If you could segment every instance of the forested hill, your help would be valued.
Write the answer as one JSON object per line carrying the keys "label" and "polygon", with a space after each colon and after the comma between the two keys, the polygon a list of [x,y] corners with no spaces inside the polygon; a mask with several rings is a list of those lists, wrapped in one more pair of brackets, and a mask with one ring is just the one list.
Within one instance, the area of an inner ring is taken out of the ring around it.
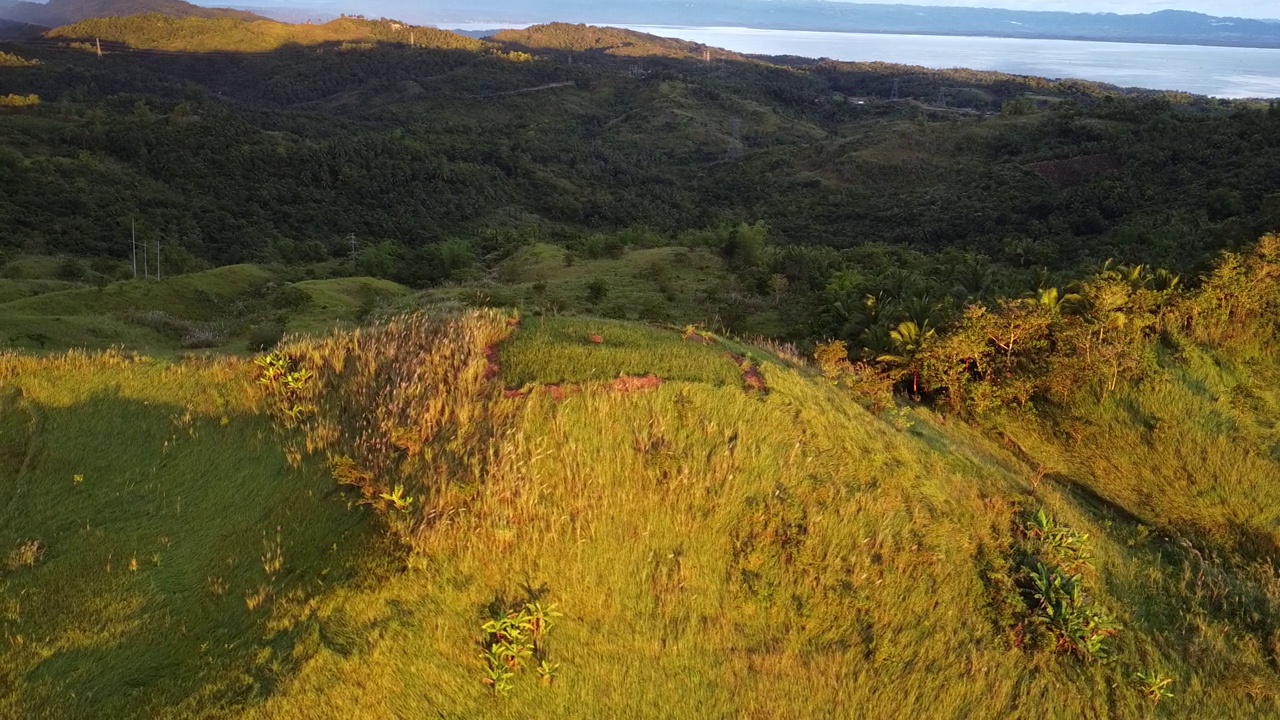
{"label": "forested hill", "polygon": [[[983,72],[797,59],[747,60],[634,33],[564,25],[512,33],[492,43],[395,23],[348,19],[322,26],[145,16],[86,22],[54,31],[39,43],[9,46],[0,119],[0,259],[67,253],[90,261],[126,258],[131,218],[148,242],[162,241],[171,272],[239,262],[281,263],[325,274],[368,274],[419,287],[476,278],[531,247],[557,244],[569,263],[659,246],[707,249],[722,256],[733,278],[701,289],[700,308],[732,329],[802,338],[840,336],[874,349],[905,311],[867,310],[866,299],[918,298],[923,313],[947,316],[973,295],[1026,292],[1092,274],[1108,260],[1170,269],[1190,281],[1224,249],[1237,248],[1280,226],[1280,112],[1265,105]],[[673,318],[669,298],[647,307],[616,310],[651,319]],[[104,57],[92,51],[95,36],[104,39]],[[751,325],[743,313],[773,318]]]}
{"label": "forested hill", "polygon": [[588,52],[596,51],[618,56],[661,57],[680,59],[704,59],[706,51],[711,51],[716,59],[728,58],[744,60],[743,56],[685,40],[666,38],[624,29],[559,23],[551,23],[520,30],[503,30],[491,36],[494,41],[519,46],[526,49],[545,51]]}
{"label": "forested hill", "polygon": [[48,2],[30,2],[0,3],[0,18],[50,27],[63,25],[90,18],[117,17],[151,13],[165,15],[176,18],[231,18],[241,20],[257,20],[262,18],[252,13],[238,10],[202,7],[178,0],[48,0]]}

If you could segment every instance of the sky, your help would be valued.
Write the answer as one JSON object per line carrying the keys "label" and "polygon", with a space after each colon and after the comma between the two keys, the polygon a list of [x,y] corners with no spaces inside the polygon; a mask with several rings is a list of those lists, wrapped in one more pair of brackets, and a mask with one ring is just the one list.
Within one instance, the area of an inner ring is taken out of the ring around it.
{"label": "sky", "polygon": [[1280,0],[876,0],[877,2],[922,5],[985,7],[997,7],[1033,11],[1110,12],[1126,14],[1145,13],[1168,9],[1186,10],[1219,16],[1273,19],[1280,19]]}

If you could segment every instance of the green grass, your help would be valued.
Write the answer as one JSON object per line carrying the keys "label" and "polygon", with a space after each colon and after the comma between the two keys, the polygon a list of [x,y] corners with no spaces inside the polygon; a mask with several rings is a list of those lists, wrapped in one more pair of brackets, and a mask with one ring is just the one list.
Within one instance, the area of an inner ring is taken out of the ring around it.
{"label": "green grass", "polygon": [[[294,646],[317,642],[318,624],[305,610],[309,599],[352,578],[354,552],[375,540],[362,516],[333,495],[327,473],[314,469],[292,470],[271,429],[247,402],[245,369],[171,365],[163,362],[80,363],[73,359],[39,362],[40,372],[11,375],[0,398],[1,546],[5,555],[23,542],[38,541],[44,549],[35,567],[10,568],[0,562],[0,622],[5,640],[0,665],[0,716],[156,717],[190,712],[207,703],[249,700],[269,691],[291,665]],[[264,540],[274,545],[279,536],[284,568],[270,573],[263,568]],[[255,610],[245,601],[265,588],[271,600]]]}
{"label": "green grass", "polygon": [[79,286],[77,283],[57,280],[33,279],[16,279],[0,278],[0,305],[12,301],[49,293],[73,289]]}
{"label": "green grass", "polygon": [[[518,307],[528,313],[577,314],[677,325],[708,320],[707,291],[733,287],[735,282],[721,259],[708,250],[671,247],[626,250],[621,256],[595,259],[575,257],[566,248],[547,244],[535,244],[523,248],[498,266],[485,282],[467,283],[426,291],[424,302],[453,302],[494,307]],[[742,322],[745,327],[767,323],[767,310],[763,308]],[[603,297],[591,300],[591,283],[601,283]]]}
{"label": "green grass", "polygon": [[[519,388],[531,383],[564,383],[610,381],[622,376],[656,375],[666,381],[684,381],[733,386],[742,384],[740,371],[719,345],[684,340],[678,331],[602,319],[567,317],[534,317],[524,319],[525,328],[499,350],[502,377],[509,386]],[[600,344],[592,342],[593,336],[602,339]]]}
{"label": "green grass", "polygon": [[[527,317],[499,351],[500,375],[487,382],[478,345],[458,368],[438,355],[450,343],[488,343],[501,317],[473,336],[466,321],[438,325],[436,341],[368,335],[365,350],[335,356],[319,341],[302,341],[287,350],[325,372],[324,412],[360,412],[313,428],[345,434],[376,426],[365,447],[396,443],[391,460],[459,502],[417,499],[427,521],[408,558],[376,540],[370,516],[349,490],[337,490],[322,451],[307,455],[303,433],[274,426],[253,387],[254,366],[238,359],[130,360],[117,356],[0,357],[0,560],[34,539],[47,549],[34,565],[0,566],[0,715],[16,717],[226,718],[479,717],[1039,717],[1280,717],[1280,679],[1275,668],[1280,582],[1255,544],[1275,526],[1277,367],[1273,360],[1240,361],[1202,348],[1180,347],[1150,381],[1098,401],[973,425],[910,407],[873,415],[808,369],[761,362],[768,393],[747,392],[724,344],[685,343],[676,332],[607,320]],[[1048,646],[1022,647],[1010,599],[1024,514],[1042,508],[1087,539],[1092,555],[1085,581],[1094,602],[1121,626],[1106,661],[1086,662]],[[549,686],[521,669],[510,694],[495,699],[482,683],[481,624],[495,613],[535,598],[563,613],[545,643],[560,672]],[[599,382],[571,395],[502,396],[502,385],[606,380],[650,371],[672,381],[648,392],[620,393]],[[348,309],[360,292],[322,284],[313,297]],[[1153,705],[1138,674],[1168,676],[1172,695]],[[277,526],[283,543],[284,569],[270,571]],[[416,432],[430,434],[429,454],[419,455]]]}
{"label": "green grass", "polygon": [[[72,348],[102,349],[117,346],[156,352],[181,350],[184,336],[193,329],[208,328],[222,337],[221,349],[234,352],[245,348],[245,335],[255,326],[270,324],[295,334],[320,335],[336,328],[352,328],[375,310],[409,291],[398,284],[372,278],[335,278],[294,282],[293,287],[305,293],[303,304],[285,302],[280,288],[287,284],[273,270],[257,265],[236,265],[156,280],[117,281],[100,288],[46,280],[0,280],[0,344],[28,350],[52,350]],[[28,260],[22,272],[37,273],[41,267]],[[5,293],[22,294],[6,301]]]}

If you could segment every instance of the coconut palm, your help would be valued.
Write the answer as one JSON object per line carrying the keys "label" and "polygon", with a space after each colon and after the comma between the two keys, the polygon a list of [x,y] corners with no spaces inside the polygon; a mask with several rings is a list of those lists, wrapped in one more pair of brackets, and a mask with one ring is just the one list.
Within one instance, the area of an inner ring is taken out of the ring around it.
{"label": "coconut palm", "polygon": [[912,321],[908,320],[901,323],[888,333],[892,352],[878,356],[877,361],[888,365],[900,367],[912,377],[912,393],[918,395],[920,371],[918,357],[922,350],[932,341],[936,334],[933,329],[921,326]]}

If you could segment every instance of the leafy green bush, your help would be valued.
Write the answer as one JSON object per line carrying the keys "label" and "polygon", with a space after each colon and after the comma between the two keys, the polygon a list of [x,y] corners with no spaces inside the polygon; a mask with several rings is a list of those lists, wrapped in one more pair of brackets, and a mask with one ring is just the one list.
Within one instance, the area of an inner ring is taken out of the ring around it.
{"label": "leafy green bush", "polygon": [[252,327],[249,332],[247,338],[247,348],[252,351],[263,352],[272,349],[283,339],[284,331],[283,325],[272,323]]}
{"label": "leafy green bush", "polygon": [[1022,606],[1013,615],[1017,621],[1016,634],[1027,646],[1036,647],[1043,638],[1049,640],[1057,651],[1071,653],[1085,661],[1105,659],[1110,651],[1108,640],[1119,633],[1119,627],[1105,610],[1088,594],[1085,573],[1091,570],[1088,536],[1057,522],[1042,507],[1018,528],[1019,539],[1014,550],[1015,574],[1012,579],[1021,594]]}

